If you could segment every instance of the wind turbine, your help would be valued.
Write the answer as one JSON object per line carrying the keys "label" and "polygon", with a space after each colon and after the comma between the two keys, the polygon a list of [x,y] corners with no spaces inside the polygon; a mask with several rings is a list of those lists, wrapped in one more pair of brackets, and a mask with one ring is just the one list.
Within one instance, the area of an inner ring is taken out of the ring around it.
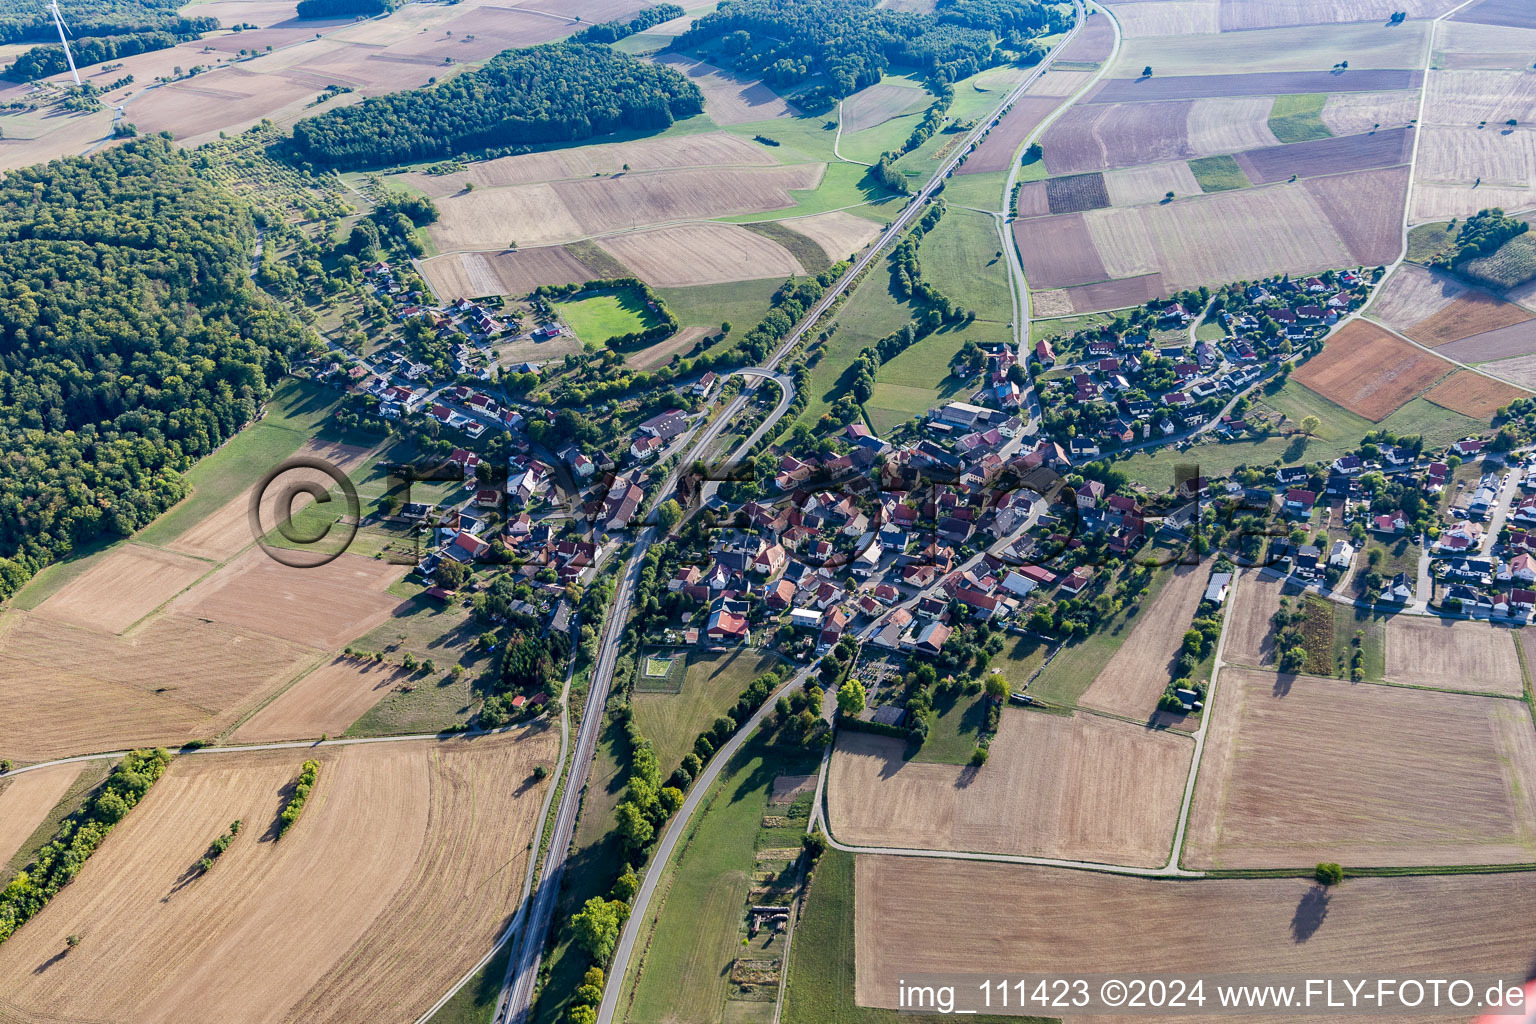
{"label": "wind turbine", "polygon": [[77,87],[82,84],[66,36],[66,29],[61,17],[58,5],[58,0],[50,0],[50,7],[60,38],[72,76]]}

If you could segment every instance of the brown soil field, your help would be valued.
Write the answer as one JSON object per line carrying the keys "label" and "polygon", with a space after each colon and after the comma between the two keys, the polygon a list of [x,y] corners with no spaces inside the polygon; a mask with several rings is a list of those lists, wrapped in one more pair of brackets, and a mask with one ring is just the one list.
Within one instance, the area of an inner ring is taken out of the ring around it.
{"label": "brown soil field", "polygon": [[[232,557],[255,541],[249,519],[251,494],[248,490],[203,519],[166,545],[168,549],[197,557],[220,561]],[[324,459],[346,474],[366,463],[372,450],[357,446],[311,439],[299,448],[294,456]],[[281,485],[315,482],[328,486],[334,484],[328,476],[315,470],[296,469],[281,474]],[[275,511],[278,494],[284,487],[269,487],[259,519],[264,524],[276,523]],[[296,512],[307,504],[309,500],[302,498],[293,505]]]}
{"label": "brown soil field", "polygon": [[1536,132],[1526,128],[1507,129],[1490,126],[1482,129],[1464,126],[1448,127],[1426,127],[1416,170],[1418,181],[1472,185],[1479,179],[1486,185],[1527,188],[1536,176]]}
{"label": "brown soil field", "polygon": [[500,249],[512,239],[522,245],[542,245],[676,221],[702,219],[787,208],[795,204],[788,190],[816,189],[822,179],[824,164],[712,169],[692,168],[490,189],[458,194],[437,201],[442,217],[427,230],[441,250]]}
{"label": "brown soil field", "polygon": [[1196,156],[1223,154],[1276,145],[1278,141],[1269,126],[1268,119],[1273,103],[1272,98],[1261,96],[1253,97],[1238,96],[1194,100],[1190,105],[1187,121],[1189,151]]}
{"label": "brown soil field", "polygon": [[1032,288],[1053,288],[1103,280],[1109,276],[1099,256],[1082,214],[1065,215],[1014,220],[1012,228],[1018,246],[1023,267]]}
{"label": "brown soil field", "polygon": [[393,44],[377,56],[423,58],[438,66],[450,57],[457,62],[474,62],[488,59],[503,50],[546,43],[569,35],[576,26],[524,10],[482,6],[445,22],[431,30]]}
{"label": "brown soil field", "polygon": [[1160,203],[1170,191],[1177,197],[1200,194],[1200,185],[1189,168],[1189,161],[1180,160],[1167,164],[1149,164],[1139,167],[1125,167],[1104,172],[1104,184],[1109,190],[1109,201],[1116,206],[1140,206],[1145,203]]}
{"label": "brown soil field", "polygon": [[0,623],[0,750],[19,761],[37,761],[70,755],[158,744],[174,745],[216,735],[322,655],[319,651],[243,629],[170,615],[159,616],[124,637],[74,627],[29,613],[14,612]]}
{"label": "brown soil field", "polygon": [[169,609],[177,615],[220,622],[326,650],[336,650],[385,620],[400,601],[384,590],[404,574],[401,566],[345,553],[320,567],[297,569],[278,563],[260,549],[252,549],[177,599]]}
{"label": "brown soil field", "polygon": [[591,280],[594,274],[561,245],[514,251],[455,253],[423,261],[420,265],[423,274],[441,301],[450,302],[459,297],[475,297],[496,294],[522,296],[542,285],[554,285]]}
{"label": "brown soil field", "polygon": [[1003,117],[957,170],[957,174],[985,173],[1008,169],[1016,153],[1030,133],[1062,103],[1061,98],[1026,95],[1014,103]]}
{"label": "brown soil field", "polygon": [[1237,162],[1255,184],[1279,182],[1294,176],[1306,177],[1393,166],[1406,162],[1411,154],[1412,130],[1408,128],[1393,128],[1366,134],[1320,139],[1265,148],[1237,154]]}
{"label": "brown soil field", "polygon": [[860,251],[879,235],[880,228],[877,222],[842,211],[833,211],[816,215],[780,221],[783,226],[807,237],[817,244],[831,259],[835,260]]}
{"label": "brown soil field", "polygon": [[1084,105],[1080,100],[1053,122],[1040,138],[1046,167],[1054,175],[1170,161],[1200,155],[1191,150],[1187,137],[1192,104],[1179,102],[1151,104],[1128,103]]}
{"label": "brown soil field", "polygon": [[1411,327],[1433,316],[1471,291],[1471,286],[1445,273],[1405,263],[1392,273],[1368,308],[1371,316],[1404,333]]}
{"label": "brown soil field", "polygon": [[846,132],[854,132],[878,126],[912,108],[918,107],[926,99],[926,93],[918,87],[892,82],[881,82],[865,88],[844,99],[841,104],[842,129]]}
{"label": "brown soil field", "polygon": [[1135,719],[1150,720],[1156,712],[1158,699],[1172,677],[1170,670],[1201,601],[1210,573],[1209,565],[1177,566],[1173,575],[1151,605],[1143,607],[1136,617],[1134,629],[1106,664],[1078,701],[1082,705]]}
{"label": "brown soil field", "polygon": [[1062,177],[1054,177],[1046,180],[1045,189],[1048,206],[1052,214],[1076,213],[1108,207],[1109,199],[1103,175],[1099,171]]}
{"label": "brown soil field", "polygon": [[[1017,217],[1024,218],[1039,216],[1046,216],[1050,214],[1046,181],[1025,182],[1018,191],[1015,203]],[[1106,174],[1106,188],[1110,180]],[[1117,170],[1107,174],[1119,174]]]}
{"label": "brown soil field", "polygon": [[[516,908],[543,788],[532,776],[536,764],[550,765],[558,748],[556,732],[548,728],[490,737],[182,757],[103,845],[77,879],[0,949],[0,989],[9,1019],[105,1019],[148,1023],[193,1020],[343,1022],[414,1019],[481,956]],[[311,756],[323,763],[314,792],[300,821],[278,842],[270,832],[288,785]],[[237,818],[246,827],[209,872],[199,877],[193,868],[209,843]],[[66,934],[92,936],[65,960],[56,956]],[[121,955],[129,942],[158,950],[154,957]]]}
{"label": "brown soil field", "polygon": [[1213,68],[1241,68],[1248,73],[1308,71],[1348,60],[1351,68],[1401,68],[1422,65],[1428,24],[1410,21],[1391,32],[1383,32],[1379,23],[1340,25],[1322,33],[1310,26],[1282,27],[1220,34],[1213,38],[1174,29],[1160,38],[1137,38],[1126,41],[1112,74],[1117,78],[1139,78],[1143,67],[1152,64],[1157,76],[1201,75]]}
{"label": "brown soil field", "polygon": [[317,90],[313,84],[277,73],[265,74],[239,67],[159,87],[136,98],[131,109],[134,122],[142,132],[170,131],[176,139],[186,139],[221,130],[241,131],[289,103],[307,97],[312,99]]}
{"label": "brown soil field", "polygon": [[1329,93],[1341,91],[1376,92],[1418,88],[1423,74],[1418,70],[1361,69],[1337,73],[1318,71],[1201,75],[1107,80],[1096,87],[1084,100],[1093,103],[1123,103],[1242,96],[1269,96],[1298,93]]}
{"label": "brown soil field", "polygon": [[1128,40],[1152,36],[1171,36],[1183,34],[1213,35],[1220,31],[1219,20],[1220,0],[1136,0],[1128,3],[1116,2],[1110,4],[1121,24],[1123,36]]}
{"label": "brown soil field", "polygon": [[596,174],[614,175],[689,167],[772,166],[776,163],[764,147],[723,131],[693,135],[581,146],[470,163],[463,171],[438,176],[415,171],[393,178],[436,199],[461,192],[468,183],[479,189],[590,177]]}
{"label": "brown soil field", "polygon": [[1113,25],[1108,17],[1101,13],[1091,13],[1080,32],[1056,55],[1059,61],[1086,61],[1101,62],[1108,58],[1113,49],[1115,33]]}
{"label": "brown soil field", "polygon": [[1274,664],[1272,617],[1278,609],[1284,587],[1280,581],[1252,572],[1242,573],[1236,589],[1236,598],[1226,618],[1224,660],[1230,664],[1259,667]]}
{"label": "brown soil field", "polygon": [[1341,136],[1367,132],[1378,126],[1386,128],[1405,125],[1418,114],[1418,94],[1409,90],[1382,93],[1335,93],[1328,96],[1320,116],[1324,124],[1336,135]]}
{"label": "brown soil field", "polygon": [[640,278],[655,287],[679,287],[803,275],[805,270],[785,246],[737,225],[717,223],[697,223],[671,226],[605,237],[597,241],[604,249],[633,269]]}
{"label": "brown soil field", "polygon": [[1521,668],[1515,650],[1516,634],[1509,629],[1497,628],[1484,622],[1443,620],[1435,617],[1399,615],[1388,619],[1385,637],[1386,655],[1385,678],[1393,682],[1447,689],[1499,693],[1519,697],[1523,692]]}
{"label": "brown soil field", "polygon": [[704,94],[706,113],[716,124],[729,125],[759,122],[781,117],[798,116],[799,110],[758,80],[745,78],[713,65],[677,54],[667,54],[657,60],[671,66],[694,82]]}
{"label": "brown soil field", "polygon": [[1353,263],[1367,266],[1391,264],[1402,251],[1401,223],[1409,184],[1409,167],[1398,167],[1334,175],[1306,180],[1302,184],[1346,246]]}
{"label": "brown soil field", "polygon": [[574,19],[578,22],[598,22],[631,17],[648,5],[642,0],[529,0],[515,4],[520,8],[554,14],[560,17]]}
{"label": "brown soil field", "polygon": [[840,841],[854,845],[903,847],[1065,858],[1148,867],[1166,864],[1191,761],[1193,745],[1184,737],[1082,712],[1069,718],[1024,711],[1007,710],[984,769],[903,761],[903,740],[852,731],[840,734],[830,767],[827,798],[831,829]]}
{"label": "brown soil field", "polygon": [[1480,0],[1459,11],[1454,16],[1454,20],[1515,28],[1536,29],[1536,13],[1522,0]]}
{"label": "brown soil field", "polygon": [[1514,118],[1523,123],[1536,119],[1536,76],[1523,71],[1474,70],[1470,71],[1439,71],[1429,77],[1423,118],[1426,125],[1475,127],[1485,120],[1496,131],[1507,119]]}
{"label": "brown soil field", "polygon": [[1490,419],[1496,410],[1520,398],[1531,397],[1529,392],[1506,383],[1489,379],[1481,374],[1467,370],[1459,371],[1426,392],[1424,396],[1430,402],[1472,418],[1486,420]]}
{"label": "brown soil field", "polygon": [[0,780],[0,866],[9,861],[65,795],[85,766],[81,763],[55,765],[24,773],[7,780]]}
{"label": "brown soil field", "polygon": [[1536,321],[1529,320],[1521,323],[1476,335],[1440,346],[1438,350],[1450,358],[1467,363],[1476,363],[1504,359],[1536,353]]}
{"label": "brown soil field", "polygon": [[1222,672],[1207,715],[1214,715],[1197,781],[1184,860],[1192,868],[1303,867],[1324,860],[1363,866],[1523,863],[1536,860],[1536,736],[1524,702],[1248,670]]}
{"label": "brown soil field", "polygon": [[1481,369],[1526,388],[1536,389],[1536,354],[1485,363]]}
{"label": "brown soil field", "polygon": [[1374,422],[1378,422],[1422,392],[1451,369],[1452,365],[1430,355],[1367,321],[1355,320],[1328,337],[1321,353],[1312,357],[1292,374],[1293,379],[1349,410]]}
{"label": "brown soil field", "polygon": [[1404,335],[1429,347],[1436,347],[1454,341],[1532,320],[1532,314],[1518,306],[1501,300],[1480,289],[1468,289],[1447,305],[1401,331]]}
{"label": "brown soil field", "polygon": [[[1309,880],[1294,878],[1165,881],[1010,864],[862,855],[856,862],[856,1003],[895,1009],[898,979],[925,972],[995,975],[1003,971],[1072,974],[1148,972],[1164,977],[1193,973],[1303,972],[1375,974],[1388,965],[1401,976],[1448,977],[1477,972],[1504,972],[1522,979],[1536,940],[1536,873],[1355,879],[1323,893]],[[1293,1016],[1244,1016],[1249,1021],[1343,1020],[1339,1016]],[[1464,1024],[1468,1014],[1414,1015],[1414,1020]],[[1489,907],[1497,907],[1509,927],[1489,927]],[[1068,1015],[1066,1024],[1083,1024],[1092,1018]]]}
{"label": "brown soil field", "polygon": [[38,607],[37,613],[64,622],[113,633],[120,633],[186,588],[212,568],[209,562],[129,543],[113,551],[97,562],[87,571],[52,595]]}
{"label": "brown soil field", "polygon": [[311,672],[231,733],[230,740],[235,743],[261,743],[340,735],[375,704],[398,686],[410,684],[414,678],[419,685],[434,685],[433,681],[419,679],[415,673],[394,665],[341,656]]}
{"label": "brown soil field", "polygon": [[1067,305],[1065,312],[1093,312],[1102,310],[1121,309],[1166,296],[1170,290],[1165,284],[1161,274],[1154,273],[1115,281],[1110,281],[1065,289]]}

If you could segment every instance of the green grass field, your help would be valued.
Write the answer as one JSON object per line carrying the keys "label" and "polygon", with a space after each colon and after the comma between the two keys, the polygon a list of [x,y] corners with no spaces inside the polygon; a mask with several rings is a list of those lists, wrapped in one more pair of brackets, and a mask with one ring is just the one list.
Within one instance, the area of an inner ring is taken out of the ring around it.
{"label": "green grass field", "polygon": [[780,662],[776,656],[746,648],[741,648],[730,652],[697,654],[690,657],[681,692],[674,694],[636,692],[633,698],[634,720],[641,733],[653,744],[663,775],[669,774],[692,748],[698,734],[713,725],[715,719],[731,708],[752,680]]}
{"label": "green grass field", "polygon": [[1155,573],[1147,589],[1088,637],[1063,649],[1030,688],[1030,693],[1053,704],[1074,706],[1105,665],[1133,631],[1140,610],[1149,606],[1171,576],[1171,570],[1164,569]]}
{"label": "green grass field", "polygon": [[767,314],[772,302],[772,296],[785,281],[781,277],[751,281],[661,289],[656,290],[668,308],[678,320],[681,327],[697,326],[718,329],[723,320],[732,322],[733,331],[723,344],[747,332]]}
{"label": "green grass field", "polygon": [[1331,137],[1332,133],[1322,121],[1320,115],[1327,100],[1326,93],[1311,94],[1292,94],[1276,96],[1268,121],[1270,129],[1279,141],[1286,144]]}
{"label": "green grass field", "polygon": [[1022,689],[1049,654],[1050,646],[1032,637],[1024,636],[1008,636],[1002,653],[992,662],[991,669],[1000,672],[1012,689]]}
{"label": "green grass field", "polygon": [[430,1018],[432,1024],[489,1024],[492,1020],[514,941],[509,942],[482,968],[470,980],[461,990]]}
{"label": "green grass field", "polygon": [[1203,192],[1209,193],[1246,188],[1252,184],[1232,156],[1223,155],[1193,159],[1189,161],[1190,168]]}
{"label": "green grass field", "polygon": [[[855,1004],[855,856],[828,848],[817,861],[807,903],[793,937],[782,1019],[785,1024],[936,1024],[954,1019],[950,1016],[902,1013],[893,1010],[861,1007]],[[1029,1017],[968,1016],[974,1024],[1045,1024],[1046,1019]]]}
{"label": "green grass field", "polygon": [[924,277],[953,301],[965,308],[975,310],[978,319],[1005,325],[1013,320],[1012,301],[1007,261],[993,216],[950,206],[937,226],[925,235],[920,245],[919,258]]}
{"label": "green grass field", "polygon": [[1418,225],[1409,231],[1406,260],[1413,262],[1426,264],[1453,246],[1457,235],[1457,229],[1451,228],[1449,222],[1438,222]]}
{"label": "green grass field", "polygon": [[981,694],[968,694],[958,688],[949,694],[936,693],[934,699],[934,715],[930,722],[930,731],[921,748],[913,755],[912,761],[960,765],[967,764],[978,743],[986,718],[986,697]]}
{"label": "green grass field", "polygon": [[941,195],[951,206],[964,206],[992,212],[1000,210],[1003,202],[1003,193],[1007,175],[1004,171],[969,174],[954,173],[948,177]]}
{"label": "green grass field", "polygon": [[882,383],[877,381],[871,399],[864,404],[864,410],[872,428],[882,435],[915,416],[920,416],[939,402],[939,389]]}
{"label": "green grass field", "polygon": [[[732,962],[739,956],[771,958],[782,945],[782,939],[770,944],[764,932],[745,947],[745,913],[759,849],[783,840],[778,837],[760,837],[775,777],[782,775],[806,775],[816,771],[817,755],[792,740],[779,743],[759,732],[732,760],[692,824],[658,889],[666,901],[654,904],[653,928],[637,978],[631,969],[633,998],[626,1021],[719,1021],[726,1015]],[[772,1002],[763,1004],[771,1016]]]}
{"label": "green grass field", "polygon": [[805,235],[791,229],[779,221],[748,222],[745,227],[778,243],[788,249],[808,274],[816,275],[829,268],[834,258],[827,253],[814,241]]}
{"label": "green grass field", "polygon": [[1030,340],[1032,344],[1041,340],[1056,337],[1068,338],[1078,331],[1106,325],[1114,319],[1117,311],[1083,314],[1050,319],[1032,319],[1030,325]]}
{"label": "green grass field", "polygon": [[809,403],[799,420],[814,424],[840,394],[837,388],[840,378],[861,350],[904,325],[914,317],[915,311],[910,302],[899,300],[890,291],[890,273],[883,261],[870,271],[842,308],[838,317],[839,328],[827,343],[820,359],[812,369],[809,387]]}
{"label": "green grass field", "polygon": [[864,410],[878,431],[907,420],[947,401],[959,398],[969,388],[949,372],[949,362],[968,339],[981,344],[1006,342],[1009,331],[1004,326],[977,321],[970,324],[942,329],[921,340],[882,366],[877,373],[874,391]]}
{"label": "green grass field", "polygon": [[554,304],[577,338],[586,343],[601,345],[611,338],[642,331],[661,323],[660,318],[649,308],[642,294],[635,288],[623,288],[583,294],[576,299],[558,301]]}

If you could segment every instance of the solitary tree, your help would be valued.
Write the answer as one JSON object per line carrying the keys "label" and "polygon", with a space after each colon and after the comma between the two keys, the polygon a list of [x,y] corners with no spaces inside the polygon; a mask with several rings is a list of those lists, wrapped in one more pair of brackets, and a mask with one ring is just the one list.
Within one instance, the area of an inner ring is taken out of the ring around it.
{"label": "solitary tree", "polygon": [[1314,436],[1321,425],[1319,417],[1315,415],[1308,415],[1301,420],[1300,427],[1301,431],[1309,437]]}
{"label": "solitary tree", "polygon": [[837,699],[840,712],[844,717],[853,717],[863,710],[866,704],[866,692],[862,683],[855,678],[851,677],[839,688]]}
{"label": "solitary tree", "polygon": [[1144,67],[1142,74],[1143,77],[1152,77],[1153,73],[1153,69],[1151,65],[1148,65]]}
{"label": "solitary tree", "polygon": [[1341,883],[1343,878],[1343,869],[1340,864],[1331,862],[1319,862],[1315,869],[1315,877],[1318,883],[1325,886],[1335,885]]}

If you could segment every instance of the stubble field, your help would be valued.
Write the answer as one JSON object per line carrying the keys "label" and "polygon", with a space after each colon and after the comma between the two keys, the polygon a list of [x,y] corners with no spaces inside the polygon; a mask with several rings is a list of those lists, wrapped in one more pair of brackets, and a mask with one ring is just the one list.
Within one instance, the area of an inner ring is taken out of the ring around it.
{"label": "stubble field", "polygon": [[1496,411],[1517,399],[1530,397],[1530,391],[1499,381],[1492,380],[1481,374],[1466,369],[1455,373],[1426,392],[1424,397],[1435,404],[1468,417],[1485,420],[1490,419]]}
{"label": "stubble field", "polygon": [[[15,1020],[91,1018],[143,1022],[190,1020],[344,1022],[415,1018],[481,955],[515,909],[544,785],[532,777],[536,764],[550,765],[559,744],[553,729],[478,738],[183,757],[179,759],[75,881],[0,949],[0,1015]],[[278,842],[270,833],[287,787],[310,756],[323,763],[315,789],[300,821]],[[207,845],[237,818],[246,828],[205,876],[193,869]],[[78,933],[87,938],[66,960],[57,957],[65,935]],[[122,955],[126,947],[155,951],[154,955]]]}
{"label": "stubble field", "polygon": [[1230,668],[1221,675],[1209,714],[1214,715],[1198,777],[1184,860],[1190,868],[1302,867],[1324,860],[1363,866],[1525,863],[1536,859],[1536,737],[1524,702]]}
{"label": "stubble field", "polygon": [[461,297],[475,297],[499,294],[521,296],[542,285],[557,285],[590,280],[597,276],[562,245],[512,251],[454,253],[423,261],[420,265],[423,274],[440,300],[447,303]]}
{"label": "stubble field", "polygon": [[62,622],[112,633],[120,633],[179,593],[214,567],[209,562],[136,544],[129,544],[116,549],[38,606],[37,613]]}
{"label": "stubble field", "polygon": [[80,763],[68,763],[30,771],[0,782],[0,877],[4,877],[3,866],[22,846],[37,827],[64,796],[85,767]]}
{"label": "stubble field", "polygon": [[439,680],[425,678],[396,665],[342,655],[309,673],[233,732],[229,739],[235,743],[262,743],[339,735],[379,701],[399,686],[434,686]]}
{"label": "stubble field", "polygon": [[1292,374],[1292,378],[1352,412],[1377,423],[1418,395],[1452,368],[1450,364],[1438,359],[1366,321],[1356,319],[1329,336],[1321,353],[1312,357]]}
{"label": "stubble field", "polygon": [[1518,697],[1523,691],[1521,668],[1514,647],[1515,635],[1512,631],[1476,621],[1450,621],[1434,617],[1398,615],[1387,620],[1385,678],[1394,682],[1445,689],[1495,693]]}
{"label": "stubble field", "polygon": [[734,224],[699,223],[668,226],[601,238],[598,244],[633,270],[643,280],[656,287],[681,287],[803,275],[805,270],[790,251],[773,240]]}
{"label": "stubble field", "polygon": [[1137,719],[1151,719],[1156,711],[1157,700],[1172,677],[1170,667],[1199,606],[1209,577],[1209,565],[1177,566],[1172,578],[1150,605],[1143,606],[1130,637],[1114,653],[1080,699],[1081,704],[1112,713]]}

